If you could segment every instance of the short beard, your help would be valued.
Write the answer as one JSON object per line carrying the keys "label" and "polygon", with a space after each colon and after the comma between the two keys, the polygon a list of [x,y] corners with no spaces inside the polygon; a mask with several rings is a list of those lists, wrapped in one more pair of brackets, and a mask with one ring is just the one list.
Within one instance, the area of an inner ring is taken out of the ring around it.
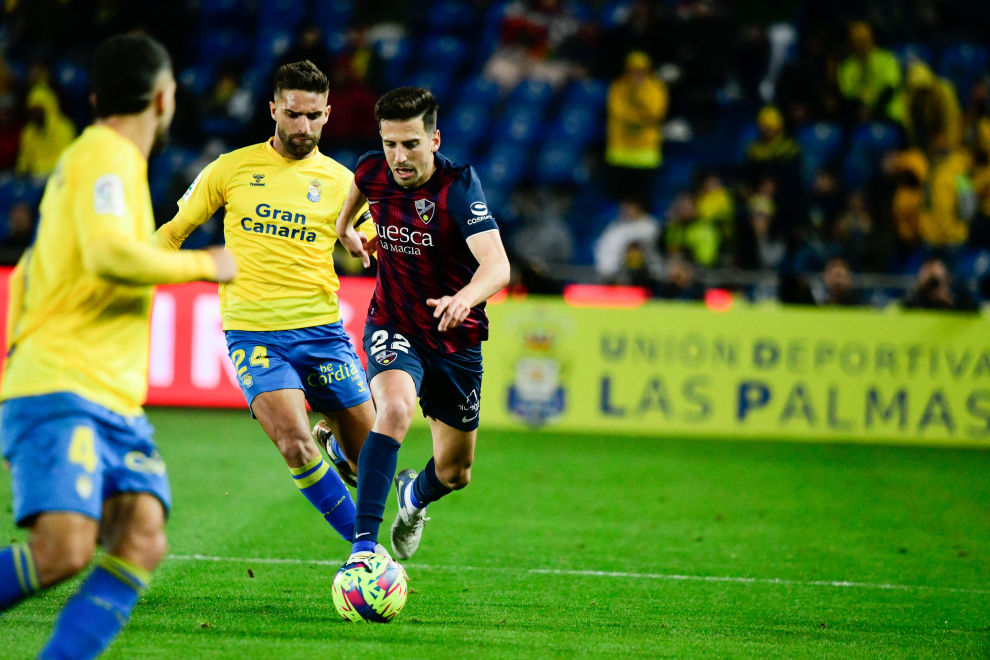
{"label": "short beard", "polygon": [[293,156],[299,159],[306,157],[316,149],[319,143],[321,133],[306,135],[313,140],[311,146],[306,146],[298,145],[292,142],[290,136],[283,130],[281,126],[277,124],[277,134],[284,149]]}
{"label": "short beard", "polygon": [[149,158],[160,154],[167,145],[169,137],[169,125],[163,122],[158,125],[156,130],[150,150]]}

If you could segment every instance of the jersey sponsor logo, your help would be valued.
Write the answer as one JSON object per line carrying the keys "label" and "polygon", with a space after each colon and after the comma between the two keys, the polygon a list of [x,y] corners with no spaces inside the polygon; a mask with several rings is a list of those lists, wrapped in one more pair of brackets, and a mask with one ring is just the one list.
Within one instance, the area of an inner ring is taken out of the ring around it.
{"label": "jersey sponsor logo", "polygon": [[307,199],[311,202],[319,202],[321,198],[321,182],[317,179],[312,179],[308,188]]}
{"label": "jersey sponsor logo", "polygon": [[386,366],[392,363],[397,359],[398,355],[395,351],[386,350],[380,352],[375,355],[375,359],[381,366]]}
{"label": "jersey sponsor logo", "polygon": [[469,394],[464,403],[459,405],[458,407],[462,412],[469,413],[473,413],[473,415],[464,415],[462,418],[462,423],[467,423],[472,421],[477,418],[480,412],[480,399],[476,389],[472,389],[471,393]]}
{"label": "jersey sponsor logo", "polygon": [[265,177],[265,174],[253,174],[254,183],[250,183],[251,186],[256,187],[262,187],[266,184],[262,181]]}
{"label": "jersey sponsor logo", "polygon": [[415,255],[421,255],[420,248],[433,247],[433,235],[429,232],[416,230],[409,227],[392,225],[388,226],[383,226],[376,223],[376,228],[379,238],[379,247],[387,251]]}
{"label": "jersey sponsor logo", "polygon": [[258,234],[266,236],[289,238],[291,240],[298,240],[302,242],[312,243],[316,241],[317,236],[315,232],[306,230],[305,228],[291,228],[285,225],[279,225],[272,223],[264,223],[256,221],[249,217],[243,217],[240,222],[241,228],[246,232]]}
{"label": "jersey sponsor logo", "polygon": [[473,215],[478,216],[485,216],[489,214],[488,208],[484,202],[477,201],[470,205],[470,210]]}
{"label": "jersey sponsor logo", "polygon": [[469,226],[473,225],[489,220],[493,220],[493,217],[491,215],[487,215],[483,217],[474,218],[467,220],[466,224]]}
{"label": "jersey sponsor logo", "polygon": [[200,180],[205,170],[200,172],[191,184],[182,197],[182,201],[187,201],[191,196]]}
{"label": "jersey sponsor logo", "polygon": [[429,224],[433,217],[435,209],[435,204],[433,201],[425,199],[416,199],[414,202],[418,217],[426,224]]}
{"label": "jersey sponsor logo", "polygon": [[124,185],[119,175],[111,173],[99,177],[94,184],[94,209],[96,214],[106,214],[123,217],[126,212]]}

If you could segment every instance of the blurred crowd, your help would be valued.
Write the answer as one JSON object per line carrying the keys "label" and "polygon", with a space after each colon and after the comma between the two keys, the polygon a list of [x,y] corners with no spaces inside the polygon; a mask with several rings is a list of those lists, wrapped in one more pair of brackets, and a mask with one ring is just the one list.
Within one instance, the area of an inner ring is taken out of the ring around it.
{"label": "blurred crowd", "polygon": [[[0,28],[0,215],[0,263],[12,263],[31,241],[42,188],[61,151],[90,120],[86,76],[88,56],[103,37],[140,28],[162,40],[174,55],[180,89],[170,148],[150,164],[157,221],[170,220],[175,201],[203,166],[224,151],[269,138],[272,129],[267,107],[271,72],[281,63],[309,58],[330,77],[331,120],[322,134],[321,149],[346,165],[379,144],[372,110],[378,94],[401,83],[428,86],[440,99],[445,154],[476,165],[503,228],[514,264],[514,291],[558,292],[565,281],[586,280],[646,287],[660,298],[702,300],[708,288],[732,288],[753,298],[822,305],[881,305],[898,298],[911,307],[976,310],[990,288],[990,4],[953,0],[437,0],[415,5],[397,0],[183,0],[136,3],[123,0],[7,0]],[[187,242],[193,247],[224,240],[216,220]]]}

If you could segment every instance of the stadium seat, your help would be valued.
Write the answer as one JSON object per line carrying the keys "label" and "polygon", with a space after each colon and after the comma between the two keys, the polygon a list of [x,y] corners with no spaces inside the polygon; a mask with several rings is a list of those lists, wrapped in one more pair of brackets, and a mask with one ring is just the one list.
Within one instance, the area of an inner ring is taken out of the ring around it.
{"label": "stadium seat", "polygon": [[930,65],[934,62],[931,48],[927,44],[908,43],[896,46],[892,49],[903,69],[907,66],[911,60],[920,60]]}
{"label": "stadium seat", "polygon": [[260,3],[260,10],[258,16],[258,28],[274,28],[286,30],[294,33],[305,12],[304,0],[266,0]]}
{"label": "stadium seat", "polygon": [[582,150],[576,145],[565,143],[559,143],[550,140],[539,155],[537,161],[536,175],[541,183],[552,184],[583,184],[589,180],[589,172],[583,161]]}
{"label": "stadium seat", "polygon": [[595,138],[600,136],[603,131],[604,126],[597,113],[594,109],[584,105],[571,104],[562,109],[557,118],[551,125],[548,138],[551,141],[565,142],[577,146],[582,147]]}
{"label": "stadium seat", "polygon": [[856,189],[866,184],[874,175],[884,154],[888,151],[897,147],[901,139],[900,129],[893,125],[881,123],[873,123],[860,126],[854,131],[849,150],[843,169],[843,178],[847,186],[851,189]]}
{"label": "stadium seat", "polygon": [[457,142],[444,139],[441,145],[440,152],[446,157],[452,161],[459,164],[473,164],[473,160],[472,151],[464,146],[462,142]]}
{"label": "stadium seat", "polygon": [[475,103],[486,105],[490,107],[496,105],[500,100],[500,94],[498,86],[493,82],[481,76],[478,76],[465,83],[460,89],[458,93],[458,100],[460,103],[471,104]]}
{"label": "stadium seat", "polygon": [[343,31],[348,28],[353,13],[354,3],[350,0],[316,0],[314,11],[314,19],[324,32],[334,32]]}
{"label": "stadium seat", "polygon": [[213,67],[207,64],[199,64],[182,71],[179,75],[178,80],[184,87],[195,95],[200,96],[206,93],[213,81]]}
{"label": "stadium seat", "polygon": [[842,144],[843,138],[841,129],[838,125],[822,122],[802,127],[796,134],[796,139],[802,149],[802,180],[806,188],[810,187],[813,182],[815,174],[820,168],[826,165],[837,153]]}
{"label": "stadium seat", "polygon": [[739,132],[736,145],[735,162],[740,165],[746,161],[747,146],[759,136],[759,130],[755,123],[749,121]]}
{"label": "stadium seat", "polygon": [[568,105],[571,104],[581,104],[596,108],[604,108],[608,91],[608,87],[606,83],[599,80],[591,79],[573,82],[564,93],[564,103]]}
{"label": "stadium seat", "polygon": [[376,53],[383,61],[387,87],[397,87],[405,77],[411,55],[411,45],[408,38],[398,38],[396,39],[383,39],[375,42],[374,49]]}
{"label": "stadium seat", "polygon": [[199,48],[200,63],[215,63],[225,60],[239,61],[245,57],[249,50],[249,42],[240,32],[230,29],[206,31],[200,41]]}
{"label": "stadium seat", "polygon": [[421,70],[413,75],[408,84],[412,86],[420,87],[431,91],[441,105],[446,105],[450,98],[453,88],[453,73],[450,69],[440,68],[435,69]]}
{"label": "stadium seat", "polygon": [[943,52],[939,71],[940,75],[948,79],[954,84],[960,102],[964,104],[968,101],[972,85],[979,77],[987,74],[990,61],[990,50],[985,46],[966,43],[957,43],[946,47]]}
{"label": "stadium seat", "polygon": [[510,96],[509,103],[514,106],[519,105],[525,105],[537,108],[541,111],[545,110],[553,99],[554,95],[554,91],[552,87],[549,83],[542,81],[529,80],[523,82],[517,86]]}
{"label": "stadium seat", "polygon": [[255,63],[264,67],[269,67],[289,50],[293,42],[293,36],[291,32],[285,29],[265,27],[259,30],[255,38],[254,53],[254,59]]}
{"label": "stadium seat", "polygon": [[528,154],[524,145],[500,144],[495,147],[489,157],[482,162],[479,172],[483,185],[491,185],[506,188],[513,188],[528,172]]}
{"label": "stadium seat", "polygon": [[361,154],[356,151],[348,149],[344,149],[331,152],[329,155],[335,161],[352,171],[353,171]]}
{"label": "stadium seat", "polygon": [[439,122],[442,139],[465,149],[473,150],[486,135],[490,119],[490,106],[476,102],[468,102],[458,105],[450,115],[441,114]]}
{"label": "stadium seat", "polygon": [[433,69],[445,68],[455,72],[459,69],[464,60],[467,53],[467,48],[462,40],[449,35],[436,38],[427,38],[423,42],[421,55],[419,59],[425,67]]}
{"label": "stadium seat", "polygon": [[526,105],[520,105],[509,108],[504,112],[497,131],[497,139],[519,143],[528,143],[539,137],[541,126],[541,113],[538,108]]}
{"label": "stadium seat", "polygon": [[428,16],[428,23],[432,31],[440,33],[462,32],[471,27],[475,22],[475,16],[472,3],[466,0],[434,0],[431,5]]}

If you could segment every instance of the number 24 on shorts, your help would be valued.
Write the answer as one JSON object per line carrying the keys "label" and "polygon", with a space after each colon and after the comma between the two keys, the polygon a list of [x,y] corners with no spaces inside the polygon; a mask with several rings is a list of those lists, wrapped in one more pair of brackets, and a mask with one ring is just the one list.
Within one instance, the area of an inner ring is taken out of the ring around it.
{"label": "number 24 on shorts", "polygon": [[[254,347],[249,362],[251,366],[260,366],[264,368],[269,368],[269,361],[266,347],[262,345],[258,345]],[[246,355],[244,350],[238,349],[231,354],[231,359],[239,376],[248,368],[240,366]]]}

